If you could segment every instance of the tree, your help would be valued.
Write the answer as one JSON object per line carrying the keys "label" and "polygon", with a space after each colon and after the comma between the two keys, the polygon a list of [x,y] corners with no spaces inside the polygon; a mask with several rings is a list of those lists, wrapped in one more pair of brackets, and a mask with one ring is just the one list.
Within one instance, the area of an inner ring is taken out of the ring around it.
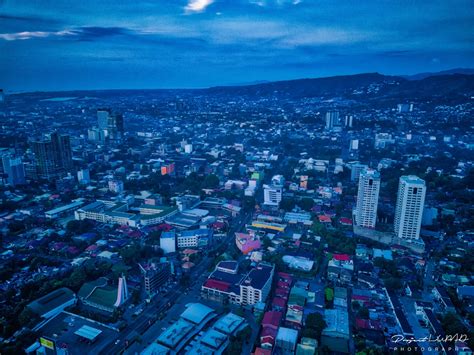
{"label": "tree", "polygon": [[303,198],[298,202],[298,206],[302,209],[306,211],[310,211],[311,209],[314,205],[314,200],[310,198]]}
{"label": "tree", "polygon": [[91,230],[93,226],[93,224],[90,220],[84,219],[86,220],[72,220],[67,223],[66,228],[67,232],[70,234],[80,234],[85,233]]}
{"label": "tree", "polygon": [[466,334],[466,328],[462,322],[459,318],[458,315],[452,312],[448,312],[443,318],[441,322],[441,324],[447,335],[453,335],[457,334],[461,335],[462,334]]}
{"label": "tree", "polygon": [[286,211],[290,211],[293,210],[296,204],[295,200],[294,199],[284,198],[280,203],[280,209],[282,209]]}
{"label": "tree", "polygon": [[40,320],[39,316],[27,307],[26,306],[20,314],[19,313],[18,319],[21,326],[26,327],[30,327],[34,325],[36,325],[34,324]]}
{"label": "tree", "polygon": [[202,188],[211,189],[219,187],[219,179],[216,175],[212,174],[208,175],[207,175],[204,180],[202,186]]}
{"label": "tree", "polygon": [[388,291],[389,290],[398,290],[402,288],[402,283],[399,278],[390,277],[386,279],[384,279],[384,284]]}
{"label": "tree", "polygon": [[327,325],[323,317],[320,313],[312,313],[307,316],[305,323],[306,329],[310,330],[309,334],[314,334],[314,338],[315,338],[319,341],[323,330],[327,327]]}
{"label": "tree", "polygon": [[333,301],[334,297],[334,292],[332,288],[327,287],[326,289],[325,287],[325,295],[326,301],[331,302]]}
{"label": "tree", "polygon": [[368,319],[369,317],[369,310],[365,307],[361,307],[358,312],[357,315],[360,318],[364,319]]}

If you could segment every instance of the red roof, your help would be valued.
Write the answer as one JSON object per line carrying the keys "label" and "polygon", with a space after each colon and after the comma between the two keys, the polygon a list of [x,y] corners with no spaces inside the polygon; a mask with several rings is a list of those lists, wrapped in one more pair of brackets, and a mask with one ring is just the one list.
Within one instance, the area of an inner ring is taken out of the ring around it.
{"label": "red roof", "polygon": [[331,218],[329,216],[325,215],[320,215],[319,217],[319,221],[325,223],[329,223],[331,222]]}
{"label": "red roof", "polygon": [[261,337],[260,340],[261,344],[268,344],[272,346],[274,345],[275,341],[275,339],[273,337],[269,336],[264,336],[266,337]]}
{"label": "red roof", "polygon": [[205,287],[213,289],[216,289],[220,291],[226,291],[229,289],[230,285],[231,284],[222,281],[211,279],[209,279],[205,282],[204,287]]}
{"label": "red roof", "polygon": [[271,355],[272,351],[269,349],[262,349],[264,348],[257,347],[254,352],[253,354],[256,355]]}
{"label": "red roof", "polygon": [[264,327],[269,326],[273,327],[277,329],[281,321],[282,316],[282,312],[271,311],[267,311],[264,315],[262,322],[262,326]]}
{"label": "red roof", "polygon": [[376,321],[369,320],[356,318],[356,328],[359,329],[377,330],[381,330],[382,329],[380,323]]}
{"label": "red roof", "polygon": [[225,227],[225,223],[217,221],[213,223],[212,222],[211,227],[214,229],[223,229]]}
{"label": "red roof", "polygon": [[277,286],[277,288],[290,288],[290,283],[283,281],[278,281]]}
{"label": "red roof", "polygon": [[368,296],[358,295],[352,295],[352,299],[354,300],[367,301],[369,300],[369,297]]}
{"label": "red roof", "polygon": [[352,220],[349,218],[343,217],[342,216],[339,220],[341,224],[350,225],[352,225]]}
{"label": "red roof", "polygon": [[289,289],[283,288],[277,288],[275,291],[275,295],[286,299],[289,293]]}
{"label": "red roof", "polygon": [[287,273],[282,272],[278,272],[277,274],[279,278],[283,281],[289,282],[291,285],[292,279],[292,275]]}
{"label": "red roof", "polygon": [[272,302],[272,306],[281,307],[279,308],[284,308],[286,307],[286,303],[287,301],[283,298],[279,297],[275,297]]}
{"label": "red roof", "polygon": [[333,257],[335,260],[342,261],[350,261],[351,259],[349,255],[345,254],[334,254]]}

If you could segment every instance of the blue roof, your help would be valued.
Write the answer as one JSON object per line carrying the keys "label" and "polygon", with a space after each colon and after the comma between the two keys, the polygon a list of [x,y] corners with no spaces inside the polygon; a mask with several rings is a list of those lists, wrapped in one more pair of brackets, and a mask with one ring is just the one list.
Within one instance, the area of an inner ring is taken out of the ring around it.
{"label": "blue roof", "polygon": [[187,305],[187,309],[181,314],[181,318],[189,321],[195,324],[199,324],[205,320],[205,318],[209,316],[210,314],[214,313],[214,310],[202,304],[198,303],[192,303]]}

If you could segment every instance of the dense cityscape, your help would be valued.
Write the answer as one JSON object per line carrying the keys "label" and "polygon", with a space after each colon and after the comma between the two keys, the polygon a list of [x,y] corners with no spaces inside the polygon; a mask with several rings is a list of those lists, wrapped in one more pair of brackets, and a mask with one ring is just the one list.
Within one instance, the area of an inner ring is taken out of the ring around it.
{"label": "dense cityscape", "polygon": [[0,355],[474,355],[474,0],[419,0],[415,1],[371,0],[133,0],[0,0]]}
{"label": "dense cityscape", "polygon": [[2,354],[120,354],[379,354],[391,352],[470,354],[474,346],[474,224],[473,113],[474,77],[469,74],[442,73],[418,79],[370,74],[193,90],[89,91],[11,94],[1,96],[1,163],[0,337]]}

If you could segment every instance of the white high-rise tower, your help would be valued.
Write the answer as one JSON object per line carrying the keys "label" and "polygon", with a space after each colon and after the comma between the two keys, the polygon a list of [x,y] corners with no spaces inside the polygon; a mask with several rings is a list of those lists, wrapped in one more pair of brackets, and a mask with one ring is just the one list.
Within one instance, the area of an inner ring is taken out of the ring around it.
{"label": "white high-rise tower", "polygon": [[394,226],[394,230],[397,237],[405,239],[415,240],[419,239],[426,189],[425,181],[416,176],[409,175],[411,176],[400,176],[399,185],[395,215]]}
{"label": "white high-rise tower", "polygon": [[361,171],[359,178],[357,201],[355,217],[356,219],[356,224],[361,227],[368,228],[375,228],[377,216],[378,199],[380,187],[380,174],[377,170],[370,169]]}

